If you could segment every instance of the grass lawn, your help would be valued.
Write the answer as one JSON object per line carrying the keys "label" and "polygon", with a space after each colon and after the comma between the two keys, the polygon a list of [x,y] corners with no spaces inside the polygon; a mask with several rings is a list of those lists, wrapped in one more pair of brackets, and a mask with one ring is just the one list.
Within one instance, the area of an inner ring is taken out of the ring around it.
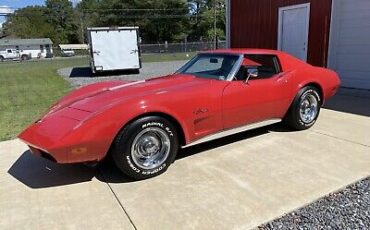
{"label": "grass lawn", "polygon": [[[88,65],[88,58],[66,58],[61,59],[21,62],[23,63],[10,62],[0,63],[0,141],[6,140],[14,138],[28,125],[33,122],[56,100],[71,90],[70,85],[62,78],[57,74],[57,70],[61,68],[78,66],[79,67]],[[184,60],[188,59],[194,55],[194,53],[190,53],[188,58],[185,54],[172,54],[142,55],[142,61],[145,62],[179,60]]]}

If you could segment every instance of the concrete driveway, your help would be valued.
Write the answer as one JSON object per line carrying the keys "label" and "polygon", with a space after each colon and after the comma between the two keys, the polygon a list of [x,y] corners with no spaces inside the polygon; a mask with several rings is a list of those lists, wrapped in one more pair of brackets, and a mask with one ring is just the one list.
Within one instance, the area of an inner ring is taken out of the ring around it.
{"label": "concrete driveway", "polygon": [[35,157],[28,152],[26,146],[17,140],[0,143],[0,225],[2,229],[250,229],[309,203],[329,193],[370,175],[370,92],[343,90],[322,111],[320,119],[313,129],[302,132],[291,132],[277,125],[239,134],[209,143],[183,150],[176,161],[164,175],[145,181],[133,182],[123,176],[112,166],[105,164],[97,169],[90,169],[81,165],[60,165]]}

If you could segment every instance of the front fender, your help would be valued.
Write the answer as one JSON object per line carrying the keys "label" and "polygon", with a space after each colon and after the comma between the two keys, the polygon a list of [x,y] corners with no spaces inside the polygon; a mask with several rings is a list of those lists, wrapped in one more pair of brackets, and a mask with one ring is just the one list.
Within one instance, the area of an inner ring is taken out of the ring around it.
{"label": "front fender", "polygon": [[[123,105],[118,107],[114,109],[114,113],[116,113],[118,117],[122,117],[123,119],[121,123],[117,126],[115,137],[121,129],[126,125],[131,122],[137,119],[146,115],[155,114],[163,114],[172,118],[179,124],[183,132],[186,141],[190,140],[190,132],[189,127],[186,122],[187,118],[184,114],[159,102],[157,103],[151,100],[141,101],[137,103],[134,103],[130,106]],[[123,107],[125,109],[119,109]]]}
{"label": "front fender", "polygon": [[[132,103],[126,102],[112,107],[92,117],[83,123],[79,129],[89,131],[86,135],[86,139],[93,141],[95,148],[100,149],[96,156],[96,160],[100,160],[104,158],[108,152],[111,145],[121,129],[131,122],[142,116],[153,114],[164,114],[171,117],[176,120],[181,127],[186,141],[190,139],[190,131],[187,126],[183,117],[179,113],[164,106],[153,102],[148,102],[144,103],[139,101],[139,102]],[[98,142],[101,144],[96,144]]]}

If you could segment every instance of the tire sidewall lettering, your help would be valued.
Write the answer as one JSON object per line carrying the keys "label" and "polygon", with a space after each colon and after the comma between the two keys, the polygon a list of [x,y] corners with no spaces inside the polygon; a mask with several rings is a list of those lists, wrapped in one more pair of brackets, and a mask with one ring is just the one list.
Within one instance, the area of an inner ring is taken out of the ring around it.
{"label": "tire sidewall lettering", "polygon": [[140,173],[141,170],[135,166],[133,162],[132,161],[130,156],[126,156],[126,159],[128,164],[133,171],[137,173]]}
{"label": "tire sidewall lettering", "polygon": [[321,102],[321,98],[319,94],[318,94],[316,90],[310,89],[307,90],[301,95],[300,100],[301,101],[305,98],[307,94],[313,94],[317,99],[320,104]]}
{"label": "tire sidewall lettering", "polygon": [[166,168],[167,164],[165,163],[162,164],[162,165],[154,169],[150,170],[141,171],[141,174],[146,175],[152,175],[158,173]]}
{"label": "tire sidewall lettering", "polygon": [[161,122],[149,122],[144,124],[140,127],[143,129],[153,127],[159,127],[163,129],[165,131],[172,137],[174,137],[173,131],[167,126]]}
{"label": "tire sidewall lettering", "polygon": [[126,156],[126,158],[127,162],[132,170],[137,173],[140,173],[144,175],[150,175],[155,174],[161,171],[166,168],[167,164],[165,163],[164,163],[158,167],[154,169],[150,170],[141,170],[137,167],[136,167],[132,161],[130,156]]}
{"label": "tire sidewall lettering", "polygon": [[147,123],[146,123],[142,125],[142,129],[144,129],[150,127],[158,127],[163,128],[164,126],[164,124],[160,122],[149,122]]}

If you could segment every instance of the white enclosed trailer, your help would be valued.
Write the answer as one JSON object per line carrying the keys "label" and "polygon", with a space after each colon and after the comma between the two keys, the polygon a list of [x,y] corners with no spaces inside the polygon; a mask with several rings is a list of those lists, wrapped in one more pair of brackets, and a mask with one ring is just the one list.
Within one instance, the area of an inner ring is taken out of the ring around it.
{"label": "white enclosed trailer", "polygon": [[93,28],[87,28],[87,32],[88,36],[91,59],[90,63],[91,69],[93,73],[106,71],[129,70],[139,70],[141,66],[140,54],[138,42],[139,43],[138,27],[97,27]]}

